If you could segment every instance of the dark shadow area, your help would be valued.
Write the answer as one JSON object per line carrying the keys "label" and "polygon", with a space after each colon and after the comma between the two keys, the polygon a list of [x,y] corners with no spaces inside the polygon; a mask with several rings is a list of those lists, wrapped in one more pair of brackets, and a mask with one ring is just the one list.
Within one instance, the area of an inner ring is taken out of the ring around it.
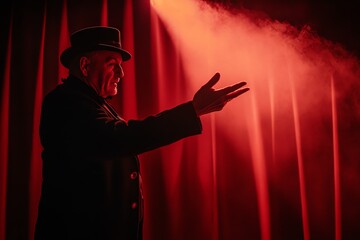
{"label": "dark shadow area", "polygon": [[260,15],[282,22],[287,22],[295,26],[301,27],[305,25],[310,26],[312,30],[320,36],[337,43],[341,44],[345,49],[359,57],[360,55],[360,31],[358,23],[360,20],[360,6],[354,2],[342,1],[336,0],[322,1],[318,0],[314,1],[308,0],[205,0],[208,2],[223,5],[232,10],[243,9],[258,11]]}

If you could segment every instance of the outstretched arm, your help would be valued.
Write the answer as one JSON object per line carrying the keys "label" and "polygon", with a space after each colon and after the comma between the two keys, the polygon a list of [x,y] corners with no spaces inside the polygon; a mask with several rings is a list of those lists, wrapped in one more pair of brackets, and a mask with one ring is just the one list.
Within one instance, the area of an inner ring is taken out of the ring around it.
{"label": "outstretched arm", "polygon": [[250,88],[243,88],[246,84],[246,82],[240,82],[231,86],[226,87],[222,89],[215,90],[213,87],[220,79],[220,74],[216,73],[209,81],[198,90],[194,96],[193,100],[193,104],[196,112],[198,116],[199,116],[213,112],[222,110],[226,103],[235,98],[248,91]]}

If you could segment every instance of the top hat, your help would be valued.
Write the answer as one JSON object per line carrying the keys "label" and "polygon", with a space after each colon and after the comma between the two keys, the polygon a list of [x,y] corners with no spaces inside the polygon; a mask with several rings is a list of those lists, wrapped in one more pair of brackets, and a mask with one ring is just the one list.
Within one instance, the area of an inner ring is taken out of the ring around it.
{"label": "top hat", "polygon": [[73,33],[70,38],[71,46],[62,52],[60,59],[61,63],[67,68],[69,68],[70,60],[76,55],[97,50],[107,50],[117,52],[121,54],[123,61],[129,60],[131,57],[130,53],[125,50],[121,48],[120,32],[117,28],[100,26],[96,26],[94,27],[90,27],[79,30]]}

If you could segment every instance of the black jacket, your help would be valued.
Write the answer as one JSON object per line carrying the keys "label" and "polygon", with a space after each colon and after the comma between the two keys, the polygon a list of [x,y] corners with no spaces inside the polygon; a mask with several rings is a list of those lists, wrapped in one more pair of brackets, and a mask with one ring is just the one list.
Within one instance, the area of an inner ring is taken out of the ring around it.
{"label": "black jacket", "polygon": [[140,168],[137,155],[144,152],[172,143],[185,137],[201,133],[201,123],[195,112],[191,101],[143,120],[133,120],[126,122],[120,118],[108,103],[102,98],[98,96],[94,90],[77,78],[70,76],[66,81],[46,96],[43,102],[40,129],[40,135],[43,148],[43,175],[42,192],[35,235],[35,240],[46,239],[103,239],[141,239],[141,235],[142,203]]}

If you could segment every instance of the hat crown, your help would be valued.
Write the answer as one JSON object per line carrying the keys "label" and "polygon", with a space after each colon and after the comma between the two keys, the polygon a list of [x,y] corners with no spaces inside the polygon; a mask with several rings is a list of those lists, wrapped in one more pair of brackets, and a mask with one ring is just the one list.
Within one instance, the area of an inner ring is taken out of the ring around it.
{"label": "hat crown", "polygon": [[82,29],[73,33],[70,38],[71,46],[77,48],[82,48],[86,46],[103,45],[108,45],[116,47],[121,48],[120,36],[120,32],[118,29],[110,27],[97,26],[95,27],[91,27]]}
{"label": "hat crown", "polygon": [[97,26],[92,27],[84,28],[73,33],[70,37],[71,46],[63,51],[60,57],[61,63],[67,68],[69,68],[71,59],[82,54],[93,51],[97,51],[104,50],[116,52],[120,53],[123,61],[127,61],[131,58],[131,54],[125,50],[121,46],[121,42],[120,31],[116,28],[113,27]]}

